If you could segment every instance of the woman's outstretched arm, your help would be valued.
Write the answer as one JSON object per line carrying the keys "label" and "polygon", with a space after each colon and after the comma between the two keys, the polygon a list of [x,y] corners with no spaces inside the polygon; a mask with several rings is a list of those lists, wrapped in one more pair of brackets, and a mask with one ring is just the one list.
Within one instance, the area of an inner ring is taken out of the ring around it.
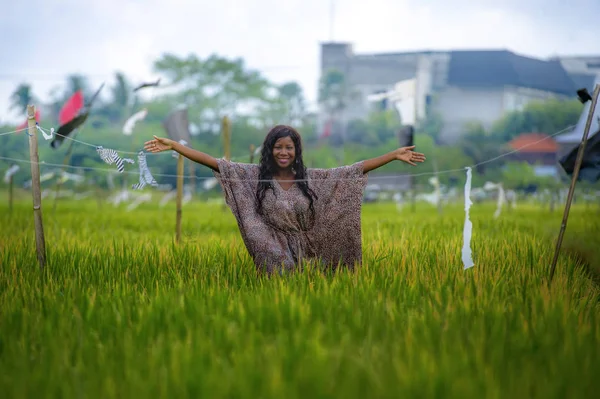
{"label": "woman's outstretched arm", "polygon": [[173,150],[187,158],[193,161],[208,167],[219,173],[219,169],[217,159],[207,154],[185,146],[173,140],[166,138],[160,138],[154,135],[154,139],[146,142],[144,146],[144,149],[149,152],[155,153],[169,150]]}
{"label": "woman's outstretched arm", "polygon": [[402,161],[411,165],[416,166],[416,162],[424,162],[426,158],[424,154],[412,151],[415,147],[414,145],[409,147],[402,147],[388,153],[372,159],[365,160],[363,164],[363,173],[367,173],[391,162],[395,160]]}

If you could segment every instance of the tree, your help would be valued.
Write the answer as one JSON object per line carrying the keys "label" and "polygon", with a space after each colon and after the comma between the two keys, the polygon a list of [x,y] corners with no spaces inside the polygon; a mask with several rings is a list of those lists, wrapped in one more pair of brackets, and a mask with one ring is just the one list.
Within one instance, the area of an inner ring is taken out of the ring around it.
{"label": "tree", "polygon": [[10,100],[11,101],[10,110],[17,109],[17,111],[25,115],[27,111],[27,106],[33,102],[34,98],[32,92],[31,85],[26,83],[21,83],[11,95]]}
{"label": "tree", "polygon": [[110,88],[111,96],[111,100],[103,106],[98,108],[97,113],[107,118],[112,123],[120,123],[131,114],[132,109],[130,104],[132,95],[131,94],[132,88],[124,74],[120,72],[115,72],[115,84]]}
{"label": "tree", "polygon": [[302,88],[297,82],[288,82],[278,86],[278,94],[283,104],[285,115],[290,124],[300,125],[303,124],[303,120],[306,110],[305,105],[305,101]]}
{"label": "tree", "polygon": [[178,93],[174,96],[178,103],[188,104],[190,119],[199,122],[218,122],[222,116],[227,115],[232,118],[238,115],[244,114],[242,107],[247,110],[246,114],[251,113],[270,100],[268,91],[270,87],[269,83],[259,72],[247,69],[242,58],[230,60],[214,54],[203,60],[195,55],[191,54],[184,59],[172,54],[165,54],[153,64],[155,71],[164,74],[169,79],[169,83],[179,89]]}
{"label": "tree", "polygon": [[441,113],[430,111],[424,119],[417,124],[417,130],[421,131],[430,136],[437,142],[439,137],[440,132],[443,126],[443,120],[440,114]]}
{"label": "tree", "polygon": [[[48,105],[50,116],[51,119],[57,121],[60,110],[64,104],[73,94],[79,90],[83,91],[84,99],[88,99],[93,95],[87,77],[77,74],[69,74],[66,79],[66,88],[56,87],[52,88],[49,94],[51,99]],[[96,100],[95,107],[97,106],[98,100]]]}
{"label": "tree", "polygon": [[577,123],[581,113],[583,106],[578,100],[567,100],[552,99],[544,101],[534,101],[527,104],[522,111],[513,111],[506,114],[501,118],[495,122],[491,129],[491,134],[505,141],[509,141],[523,133],[534,132],[539,132],[549,134],[557,132]]}
{"label": "tree", "polygon": [[374,111],[369,114],[366,120],[358,119],[352,120],[348,123],[347,130],[347,141],[371,146],[386,143],[395,138],[401,126],[401,122],[398,113],[394,110],[386,110],[384,111]]}
{"label": "tree", "polygon": [[[481,162],[489,160],[501,154],[506,145],[498,136],[494,136],[484,129],[481,123],[477,122],[470,122],[465,125],[465,134],[459,139],[458,144],[465,154],[473,160],[475,164],[480,164]],[[480,174],[485,174],[486,165],[476,165],[476,172]]]}
{"label": "tree", "polygon": [[350,88],[345,76],[342,72],[336,69],[330,69],[321,77],[319,85],[319,103],[324,107],[326,112],[334,127],[338,127],[337,131],[332,131],[332,136],[340,136],[344,142],[346,134],[346,122],[344,119],[344,112],[350,100],[355,97],[356,93]]}
{"label": "tree", "polygon": [[306,123],[306,115],[305,102],[301,86],[296,82],[288,82],[281,85],[273,85],[270,87],[268,100],[261,102],[255,109],[256,117],[252,118],[252,124],[263,129],[267,129],[276,124],[286,124],[294,126],[299,129]]}
{"label": "tree", "polygon": [[71,74],[67,76],[67,86],[66,90],[64,94],[64,98],[65,102],[71,95],[80,90],[83,92],[84,98],[89,98],[92,94],[88,80],[85,76],[78,74]]}
{"label": "tree", "polygon": [[121,109],[123,109],[129,105],[130,101],[131,86],[122,72],[118,72],[115,74],[116,84],[111,88],[112,98],[112,103]]}

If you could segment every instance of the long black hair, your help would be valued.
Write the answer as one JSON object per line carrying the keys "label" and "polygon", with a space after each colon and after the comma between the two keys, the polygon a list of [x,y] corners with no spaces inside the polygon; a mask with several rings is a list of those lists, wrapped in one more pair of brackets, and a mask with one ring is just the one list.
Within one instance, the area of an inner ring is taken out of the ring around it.
{"label": "long black hair", "polygon": [[256,193],[256,210],[258,214],[263,215],[263,210],[262,203],[268,189],[273,190],[272,179],[277,166],[273,156],[273,148],[278,139],[285,137],[290,137],[294,143],[295,149],[295,157],[293,167],[295,173],[296,183],[304,195],[309,201],[309,208],[314,218],[314,200],[318,198],[315,192],[308,186],[306,168],[303,161],[302,154],[302,146],[300,134],[292,127],[285,125],[275,125],[268,133],[262,145],[259,169],[259,180]]}

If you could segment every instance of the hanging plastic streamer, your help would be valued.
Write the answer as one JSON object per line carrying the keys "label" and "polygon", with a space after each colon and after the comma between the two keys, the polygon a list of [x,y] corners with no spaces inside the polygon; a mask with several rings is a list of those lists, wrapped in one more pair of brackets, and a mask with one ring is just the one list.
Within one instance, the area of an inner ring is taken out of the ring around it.
{"label": "hanging plastic streamer", "polygon": [[54,128],[50,128],[50,133],[46,133],[46,131],[38,125],[36,125],[36,127],[42,134],[45,140],[49,140],[53,137],[55,132]]}
{"label": "hanging plastic streamer", "polygon": [[135,162],[131,159],[125,158],[121,158],[115,150],[109,149],[105,149],[101,146],[97,146],[96,149],[102,160],[108,164],[116,164],[118,172],[121,173],[124,171],[124,162],[127,162],[131,164]]}
{"label": "hanging plastic streamer", "polygon": [[4,177],[4,182],[8,184],[10,182],[10,178],[20,169],[19,165],[14,164],[6,170]]}
{"label": "hanging plastic streamer", "polygon": [[[178,158],[180,154],[178,152],[174,151],[172,151],[172,157],[177,159]],[[188,144],[186,140],[180,139],[178,142],[184,146],[186,146]]]}
{"label": "hanging plastic streamer", "polygon": [[467,167],[466,180],[464,191],[465,205],[465,220],[463,232],[463,238],[462,259],[463,265],[465,270],[475,265],[472,259],[472,253],[470,245],[472,234],[472,223],[470,220],[469,211],[472,204],[470,197],[472,176],[472,171],[470,167]]}
{"label": "hanging plastic streamer", "polygon": [[493,218],[497,218],[500,216],[501,210],[503,207],[506,201],[506,197],[504,189],[502,183],[499,183],[498,186],[498,191],[499,189],[498,196],[497,208]]}
{"label": "hanging plastic streamer", "polygon": [[152,197],[152,193],[144,193],[142,194],[138,194],[138,195],[133,202],[128,205],[127,210],[127,211],[131,211],[137,208],[142,203],[151,201]]}
{"label": "hanging plastic streamer", "polygon": [[[56,176],[56,174],[53,170],[52,172],[48,172],[41,175],[40,178],[40,183],[50,180]],[[23,187],[27,189],[31,187],[32,186],[32,182],[33,181],[29,180],[28,181],[24,183]]]}
{"label": "hanging plastic streamer", "polygon": [[510,201],[511,207],[512,209],[516,209],[517,205],[516,203],[517,195],[515,191],[513,190],[507,190],[506,195],[506,200],[509,201]]}
{"label": "hanging plastic streamer", "polygon": [[176,198],[176,190],[172,190],[172,191],[167,192],[163,197],[160,202],[160,207],[164,207],[168,202],[175,198]]}
{"label": "hanging plastic streamer", "polygon": [[499,217],[502,209],[506,202],[506,196],[504,188],[502,183],[498,183],[486,182],[484,186],[484,190],[492,190],[497,189],[498,191],[497,208],[494,214],[495,219]]}
{"label": "hanging plastic streamer", "polygon": [[63,170],[60,171],[60,177],[58,182],[63,183],[70,180],[77,184],[83,183],[85,180],[84,176],[76,174],[69,173]]}
{"label": "hanging plastic streamer", "polygon": [[123,134],[126,135],[130,135],[133,133],[133,129],[135,125],[136,124],[147,116],[147,109],[144,108],[138,112],[129,117],[126,121],[123,127]]}
{"label": "hanging plastic streamer", "polygon": [[145,153],[141,150],[138,154],[139,174],[140,172],[139,178],[139,182],[131,186],[135,190],[142,189],[148,184],[157,188],[158,184],[151,174],[149,169],[147,165]]}
{"label": "hanging plastic streamer", "polygon": [[203,189],[207,191],[212,189],[218,185],[218,180],[215,178],[209,178],[205,180],[203,184]]}
{"label": "hanging plastic streamer", "polygon": [[184,185],[183,190],[183,195],[184,193],[182,200],[182,205],[184,205],[188,203],[192,200],[192,193],[191,186],[189,185]]}

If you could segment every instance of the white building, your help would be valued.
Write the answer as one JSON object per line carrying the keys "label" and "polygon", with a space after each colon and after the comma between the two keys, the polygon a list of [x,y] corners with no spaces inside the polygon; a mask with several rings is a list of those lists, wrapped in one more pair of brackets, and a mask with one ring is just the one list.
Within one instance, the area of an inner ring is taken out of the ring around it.
{"label": "white building", "polygon": [[[590,86],[593,79],[589,65],[594,63],[588,60],[585,69],[581,66],[581,60],[562,59],[542,60],[519,55],[506,50],[427,51],[402,53],[356,54],[349,43],[323,43],[321,47],[321,75],[325,74],[329,69],[337,69],[343,73],[354,95],[347,99],[347,105],[341,116],[343,122],[365,118],[375,105],[369,99],[372,95],[392,90],[398,82],[415,79],[416,84],[414,109],[416,120],[422,120],[431,113],[437,113],[443,119],[443,127],[440,133],[440,141],[448,143],[460,137],[467,122],[478,121],[488,128],[506,112],[521,109],[530,101],[552,98],[574,98],[581,85]],[[324,123],[327,117],[321,109],[320,121]],[[563,65],[570,65],[573,76],[569,74]]]}

